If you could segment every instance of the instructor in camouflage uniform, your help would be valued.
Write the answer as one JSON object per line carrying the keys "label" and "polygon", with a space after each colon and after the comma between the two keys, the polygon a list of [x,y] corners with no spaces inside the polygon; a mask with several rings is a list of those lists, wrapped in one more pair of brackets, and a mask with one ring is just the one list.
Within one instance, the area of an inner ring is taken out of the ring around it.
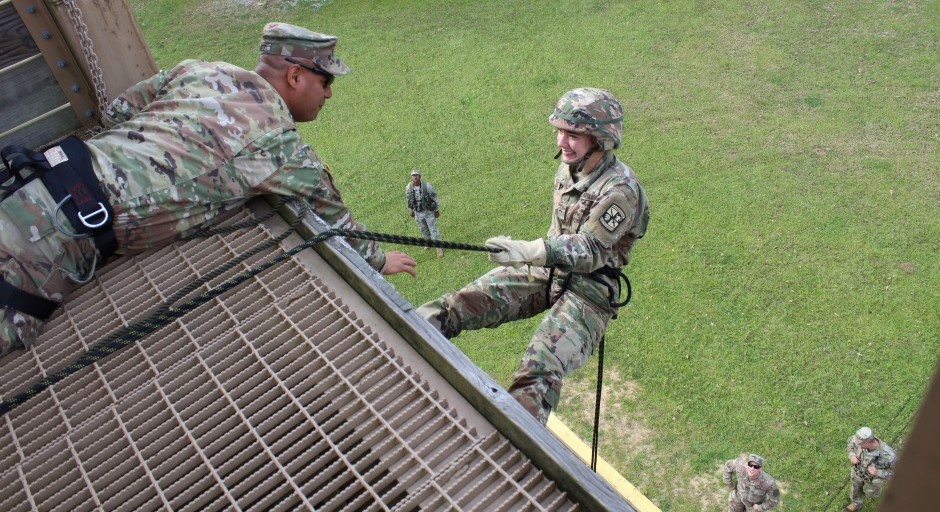
{"label": "instructor in camouflage uniform", "polygon": [[[227,63],[188,60],[137,84],[115,99],[101,120],[106,130],[87,141],[93,171],[113,210],[113,226],[118,255],[164,246],[216,223],[253,196],[265,194],[302,199],[332,227],[362,230],[342,201],[326,165],[299,137],[296,123],[314,120],[331,94],[334,77],[347,74],[350,68],[333,53],[338,38],[283,23],[270,23],[263,28],[259,59],[254,72]],[[0,208],[0,275],[5,293],[60,303],[79,283],[89,280],[100,261],[98,251],[88,238],[70,238],[75,229],[62,214],[53,219],[57,204],[39,178],[4,196]],[[45,321],[18,310],[8,300],[0,304],[0,355],[32,342]],[[350,239],[349,243],[376,269],[388,275],[404,271],[414,275],[415,262],[403,252],[384,252],[373,242]],[[58,150],[55,146],[44,154],[52,166]]]}
{"label": "instructor in camouflage uniform", "polygon": [[[415,168],[411,173],[411,181],[407,184],[405,189],[406,201],[411,217],[415,219],[423,236],[428,239],[441,240],[436,220],[440,217],[439,203],[436,191],[431,183],[421,179],[421,172]],[[443,248],[437,248],[436,252],[438,257],[443,257]]]}
{"label": "instructor in camouflage uniform", "polygon": [[896,457],[893,449],[875,436],[871,428],[867,427],[860,427],[847,441],[848,458],[852,465],[850,498],[852,502],[843,509],[849,512],[853,512],[860,509],[866,497],[875,498],[879,496],[887,482],[893,475]]}
{"label": "instructor in camouflage uniform", "polygon": [[723,481],[730,490],[728,502],[729,506],[729,512],[758,512],[773,509],[780,501],[780,493],[774,478],[762,470],[765,460],[757,454],[751,454],[746,457],[742,457],[726,461],[723,467]]}
{"label": "instructor in camouflage uniform", "polygon": [[490,260],[503,264],[460,290],[423,305],[418,311],[450,339],[466,329],[490,328],[548,311],[534,334],[514,376],[508,392],[544,425],[551,411],[559,403],[563,379],[586,362],[599,343],[616,311],[621,266],[627,265],[633,244],[645,234],[649,212],[646,196],[634,172],[612,153],[621,145],[623,113],[621,105],[608,91],[592,88],[577,88],[562,95],[548,121],[557,131],[558,155],[562,160],[554,179],[554,209],[546,238],[529,241],[514,240],[504,236],[488,239],[485,246],[502,251],[490,254]]}

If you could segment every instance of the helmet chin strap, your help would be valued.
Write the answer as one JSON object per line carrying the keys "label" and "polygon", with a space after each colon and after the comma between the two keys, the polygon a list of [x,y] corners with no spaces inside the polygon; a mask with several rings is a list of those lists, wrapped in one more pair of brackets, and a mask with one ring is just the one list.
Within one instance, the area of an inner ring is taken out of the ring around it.
{"label": "helmet chin strap", "polygon": [[[573,176],[574,175],[581,173],[592,158],[598,153],[604,154],[599,144],[595,143],[596,144],[577,161],[569,164],[569,169]],[[561,153],[560,149],[557,156],[556,154],[556,160]],[[596,164],[596,158],[592,163],[592,165]]]}

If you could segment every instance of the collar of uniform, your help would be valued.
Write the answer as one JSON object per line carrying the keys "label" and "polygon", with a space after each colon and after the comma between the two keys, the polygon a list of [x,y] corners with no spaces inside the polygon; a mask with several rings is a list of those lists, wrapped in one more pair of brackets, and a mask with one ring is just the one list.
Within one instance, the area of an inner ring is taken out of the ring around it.
{"label": "collar of uniform", "polygon": [[573,188],[581,192],[587,190],[611,165],[615,158],[613,152],[607,152],[607,154],[598,162],[593,170],[588,174],[579,174],[579,180],[574,182],[570,174],[570,165],[569,170],[566,174],[566,178],[568,182],[568,187]]}

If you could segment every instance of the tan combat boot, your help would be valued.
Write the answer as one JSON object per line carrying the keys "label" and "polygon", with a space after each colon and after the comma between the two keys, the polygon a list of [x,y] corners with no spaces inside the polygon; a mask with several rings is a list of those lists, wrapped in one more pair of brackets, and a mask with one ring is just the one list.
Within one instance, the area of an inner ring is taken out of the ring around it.
{"label": "tan combat boot", "polygon": [[442,248],[437,248],[436,251],[437,257],[440,258],[444,256],[444,253]]}
{"label": "tan combat boot", "polygon": [[844,508],[844,512],[855,512],[859,510],[860,506],[853,502],[852,502]]}

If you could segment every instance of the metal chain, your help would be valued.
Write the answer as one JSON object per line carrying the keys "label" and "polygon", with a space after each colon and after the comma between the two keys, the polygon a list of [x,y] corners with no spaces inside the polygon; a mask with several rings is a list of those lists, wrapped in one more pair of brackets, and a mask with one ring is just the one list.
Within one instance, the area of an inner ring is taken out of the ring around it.
{"label": "metal chain", "polygon": [[88,29],[83,20],[82,14],[77,4],[76,0],[63,0],[67,8],[69,17],[80,43],[84,57],[90,71],[96,97],[98,104],[99,113],[103,115],[108,106],[109,102],[104,81],[103,73],[99,65],[97,55],[95,54],[92,41],[88,34]]}

